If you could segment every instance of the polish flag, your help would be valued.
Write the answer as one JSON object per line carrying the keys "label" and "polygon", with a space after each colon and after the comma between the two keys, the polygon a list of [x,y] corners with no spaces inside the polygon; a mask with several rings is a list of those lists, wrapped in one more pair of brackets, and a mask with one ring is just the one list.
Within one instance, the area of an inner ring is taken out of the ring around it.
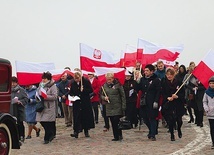
{"label": "polish flag", "polygon": [[157,45],[153,43],[151,43],[142,39],[138,39],[137,55],[137,59],[139,62],[140,60],[143,65],[144,66],[148,64],[151,64],[157,61],[159,60],[157,59],[163,59],[169,61],[174,61],[178,58],[179,54],[183,51],[183,45],[176,46],[172,47],[166,47],[161,45]]}
{"label": "polish flag", "polygon": [[89,71],[90,72],[94,72],[93,66],[98,67],[115,67],[119,60],[118,61],[114,59],[114,55],[112,53],[104,51],[105,50],[99,50],[91,47],[87,45],[81,43],[80,46],[80,62],[81,70]]}
{"label": "polish flag", "polygon": [[21,61],[17,61],[15,62],[16,66],[16,72],[19,84],[22,85],[26,85],[35,84],[41,82],[41,77],[43,73],[44,72],[56,69],[54,63],[39,63],[27,62]]}
{"label": "polish flag", "polygon": [[137,59],[137,48],[133,46],[127,44],[126,47],[126,49],[124,55],[124,66],[127,67],[134,67],[136,65]]}
{"label": "polish flag", "polygon": [[74,74],[69,71],[70,70],[60,69],[56,69],[54,70],[50,70],[48,71],[52,74],[52,78],[55,82],[56,81],[60,80],[61,76],[65,74],[66,72],[68,75],[72,75]]}
{"label": "polish flag", "polygon": [[196,67],[192,73],[204,86],[204,87],[208,88],[208,82],[211,76],[214,76],[214,60],[213,62],[214,55],[214,51],[212,50],[211,49],[208,53],[203,59]]}
{"label": "polish flag", "polygon": [[124,59],[125,53],[122,49],[121,52],[120,59],[118,63],[116,63],[116,67],[124,67]]}
{"label": "polish flag", "polygon": [[47,93],[45,89],[41,87],[40,89],[41,95],[45,100],[47,97]]}
{"label": "polish flag", "polygon": [[127,71],[123,68],[115,68],[99,67],[93,67],[95,71],[96,76],[97,75],[99,82],[100,80],[101,85],[103,85],[106,81],[105,74],[108,73],[114,73],[114,77],[118,79],[121,84],[124,84],[125,78],[125,71]]}

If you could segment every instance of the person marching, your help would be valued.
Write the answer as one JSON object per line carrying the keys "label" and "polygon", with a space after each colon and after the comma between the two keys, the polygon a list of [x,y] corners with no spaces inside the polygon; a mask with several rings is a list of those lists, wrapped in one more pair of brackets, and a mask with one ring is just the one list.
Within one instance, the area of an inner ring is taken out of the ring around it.
{"label": "person marching", "polygon": [[87,74],[89,75],[88,76],[89,80],[91,83],[93,90],[93,91],[90,95],[91,102],[93,110],[95,121],[96,124],[98,124],[99,112],[99,93],[101,86],[100,82],[99,81],[94,75],[95,74],[91,72]]}
{"label": "person marching", "polygon": [[90,99],[90,95],[93,91],[93,89],[89,80],[83,77],[81,72],[80,71],[76,71],[74,74],[74,81],[72,81],[71,86],[69,93],[69,95],[74,97],[79,97],[80,99],[74,101],[73,104],[73,122],[74,120],[73,127],[74,133],[69,135],[72,137],[78,138],[79,132],[82,132],[80,131],[84,130],[85,137],[90,137],[89,132],[89,130],[95,127],[93,113],[91,104]]}
{"label": "person marching", "polygon": [[31,135],[33,128],[36,132],[36,137],[39,137],[40,133],[40,129],[36,127],[37,122],[36,121],[36,102],[37,104],[35,97],[36,92],[37,88],[35,85],[27,85],[25,88],[25,90],[27,94],[29,99],[28,102],[25,107],[26,117],[26,121],[28,125],[28,134],[26,138],[27,139],[31,139]]}
{"label": "person marching", "polygon": [[163,102],[162,109],[162,113],[167,122],[168,126],[169,124],[169,129],[171,136],[171,141],[175,141],[174,131],[174,127],[177,125],[178,137],[181,138],[182,136],[181,127],[183,123],[182,118],[185,112],[184,106],[185,94],[185,90],[183,86],[180,90],[179,90],[177,94],[175,94],[182,84],[180,80],[179,82],[175,77],[176,73],[174,69],[172,68],[170,68],[166,70],[166,79],[162,79],[161,83],[162,89]]}
{"label": "person marching", "polygon": [[126,106],[126,102],[125,95],[123,87],[119,82],[114,76],[114,73],[106,73],[105,78],[106,76],[106,83],[102,86],[101,93],[101,99],[106,102],[106,117],[107,115],[110,119],[112,127],[114,139],[111,140],[114,141],[119,141],[123,139],[122,133],[122,129],[118,129],[118,124],[120,120],[121,117],[125,115]]}
{"label": "person marching", "polygon": [[27,94],[26,93],[24,89],[18,84],[18,80],[17,77],[13,76],[12,79],[12,83],[11,96],[12,102],[10,108],[10,114],[16,117],[17,118],[17,122],[19,135],[19,140],[22,142],[24,142],[25,138],[25,128],[23,122],[23,120],[24,122],[26,117],[25,114],[25,105],[27,104],[28,100]]}
{"label": "person marching", "polygon": [[127,70],[126,70],[125,74],[126,78],[125,76],[125,82],[123,86],[126,98],[126,110],[125,114],[127,119],[128,120],[132,123],[131,124],[135,126],[136,129],[138,123],[137,112],[136,104],[137,100],[137,83],[133,78],[131,73]]}
{"label": "person marching", "polygon": [[140,101],[143,118],[144,123],[146,124],[149,130],[148,137],[150,140],[155,141],[156,141],[156,137],[155,136],[157,133],[157,121],[156,119],[158,115],[158,104],[160,96],[161,87],[161,83],[159,79],[155,73],[154,75],[155,67],[151,64],[149,64],[145,66],[144,72],[144,76],[140,79],[140,83],[138,85],[138,90],[141,90],[142,92],[141,99]]}
{"label": "person marching", "polygon": [[[55,138],[56,134],[56,105],[57,97],[58,93],[57,88],[53,79],[52,78],[52,74],[49,72],[44,72],[42,75],[42,80],[40,83],[38,88],[37,89],[37,94],[41,95],[39,97],[44,103],[44,110],[41,112],[37,112],[36,119],[37,122],[40,122],[43,127],[45,131],[44,139],[44,143],[42,144],[47,144],[53,140]],[[46,92],[46,96],[42,96],[42,90],[45,90]]]}
{"label": "person marching", "polygon": [[212,147],[210,148],[214,149],[214,76],[213,76],[209,79],[208,83],[209,81],[209,86],[207,90],[205,92],[203,99],[203,106],[206,113],[206,115],[208,119],[210,128],[210,132],[212,144]]}

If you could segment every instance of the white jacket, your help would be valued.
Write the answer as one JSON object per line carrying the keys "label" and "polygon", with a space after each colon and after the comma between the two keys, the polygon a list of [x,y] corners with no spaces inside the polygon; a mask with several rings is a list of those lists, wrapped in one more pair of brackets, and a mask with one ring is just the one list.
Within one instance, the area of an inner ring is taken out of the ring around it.
{"label": "white jacket", "polygon": [[203,106],[206,113],[208,119],[214,119],[214,98],[212,98],[205,93],[203,99]]}

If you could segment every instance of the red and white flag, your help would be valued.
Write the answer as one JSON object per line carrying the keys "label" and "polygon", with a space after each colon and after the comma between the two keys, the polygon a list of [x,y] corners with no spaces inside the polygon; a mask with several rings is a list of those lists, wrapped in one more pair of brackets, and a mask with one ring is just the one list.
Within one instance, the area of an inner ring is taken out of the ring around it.
{"label": "red and white flag", "polygon": [[161,45],[157,45],[153,43],[146,41],[142,39],[138,39],[137,55],[137,59],[139,62],[140,60],[144,67],[147,64],[151,64],[157,61],[159,60],[157,59],[163,59],[169,61],[174,61],[178,58],[179,54],[183,51],[183,45],[176,46],[172,47],[166,47]]}
{"label": "red and white flag", "polygon": [[212,76],[214,76],[214,60],[213,62],[214,55],[214,51],[212,50],[210,50],[206,56],[201,61],[196,67],[192,73],[207,89],[209,85],[208,84],[209,78]]}
{"label": "red and white flag", "polygon": [[121,50],[120,59],[118,63],[117,62],[116,67],[124,67],[124,54],[125,54],[123,50]]}
{"label": "red and white flag", "polygon": [[44,99],[47,98],[47,93],[45,89],[41,87],[40,90],[41,95]]}
{"label": "red and white flag", "polygon": [[99,50],[91,47],[82,43],[80,43],[80,62],[81,70],[89,71],[90,72],[94,72],[93,66],[98,67],[115,67],[116,65],[119,61],[114,59],[114,55],[111,53],[103,50]]}
{"label": "red and white flag", "polygon": [[133,46],[127,44],[126,47],[126,49],[124,53],[124,66],[127,67],[134,67],[136,65],[137,59],[137,48]]}
{"label": "red and white flag", "polygon": [[17,61],[15,62],[16,66],[16,72],[19,84],[22,85],[28,85],[38,83],[42,80],[41,79],[43,72],[44,72],[56,69],[54,63],[39,63],[27,62],[21,61]]}
{"label": "red and white flag", "polygon": [[125,69],[123,68],[115,68],[99,67],[94,67],[95,73],[97,76],[102,86],[106,81],[105,74],[108,73],[114,73],[114,77],[118,79],[121,84],[124,84],[125,78]]}

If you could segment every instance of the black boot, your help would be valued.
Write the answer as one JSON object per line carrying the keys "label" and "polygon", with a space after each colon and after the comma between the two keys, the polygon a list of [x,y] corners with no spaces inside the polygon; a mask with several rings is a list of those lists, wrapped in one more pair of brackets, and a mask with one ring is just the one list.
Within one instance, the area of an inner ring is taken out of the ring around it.
{"label": "black boot", "polygon": [[78,133],[74,132],[75,133],[69,135],[72,137],[78,138]]}
{"label": "black boot", "polygon": [[189,123],[194,123],[194,118],[192,116],[188,122]]}
{"label": "black boot", "polygon": [[90,137],[88,130],[84,130],[85,137]]}
{"label": "black boot", "polygon": [[178,137],[181,138],[182,138],[182,133],[180,128],[178,128]]}
{"label": "black boot", "polygon": [[171,134],[171,141],[175,141],[175,138],[174,134]]}

